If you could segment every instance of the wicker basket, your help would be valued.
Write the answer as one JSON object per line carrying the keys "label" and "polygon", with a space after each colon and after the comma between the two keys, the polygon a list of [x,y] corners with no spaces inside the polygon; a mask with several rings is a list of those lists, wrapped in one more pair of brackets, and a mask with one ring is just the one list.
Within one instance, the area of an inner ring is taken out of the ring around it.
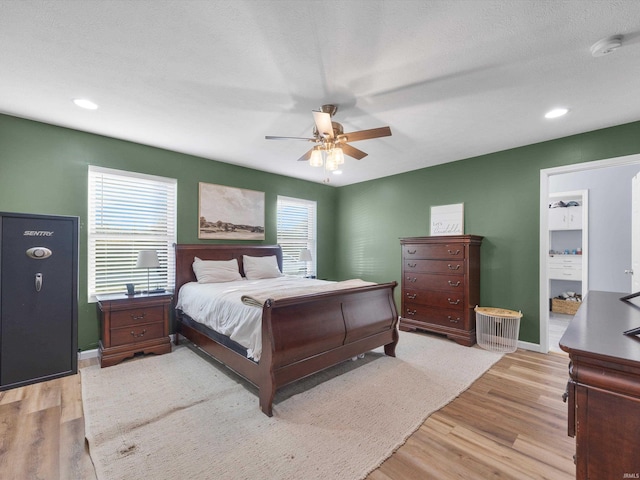
{"label": "wicker basket", "polygon": [[551,312],[571,315],[575,315],[582,302],[562,300],[564,299],[553,298]]}

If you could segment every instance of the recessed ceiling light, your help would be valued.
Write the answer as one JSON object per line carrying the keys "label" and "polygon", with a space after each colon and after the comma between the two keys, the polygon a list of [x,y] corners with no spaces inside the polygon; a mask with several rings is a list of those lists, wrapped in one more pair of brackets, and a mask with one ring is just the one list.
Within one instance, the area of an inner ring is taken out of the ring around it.
{"label": "recessed ceiling light", "polygon": [[94,110],[98,108],[98,105],[91,101],[87,99],[74,99],[73,101],[76,106],[80,107],[85,109]]}
{"label": "recessed ceiling light", "polygon": [[560,117],[568,113],[568,109],[566,108],[557,108],[550,111],[545,114],[545,118],[550,119]]}
{"label": "recessed ceiling light", "polygon": [[332,174],[337,175],[341,175],[343,173],[342,170],[336,170],[332,172],[334,173]]}

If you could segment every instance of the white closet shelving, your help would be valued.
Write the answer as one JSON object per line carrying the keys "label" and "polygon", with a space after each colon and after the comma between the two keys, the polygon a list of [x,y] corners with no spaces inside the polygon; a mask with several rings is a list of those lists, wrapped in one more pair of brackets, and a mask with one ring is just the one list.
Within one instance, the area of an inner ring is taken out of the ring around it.
{"label": "white closet shelving", "polygon": [[574,292],[582,296],[588,291],[588,190],[578,190],[580,191],[561,192],[549,194],[549,205],[557,205],[559,201],[568,206],[558,206],[554,208],[549,208],[548,216],[549,234],[549,256],[547,262],[547,272],[549,283],[549,292],[551,299],[565,292]]}

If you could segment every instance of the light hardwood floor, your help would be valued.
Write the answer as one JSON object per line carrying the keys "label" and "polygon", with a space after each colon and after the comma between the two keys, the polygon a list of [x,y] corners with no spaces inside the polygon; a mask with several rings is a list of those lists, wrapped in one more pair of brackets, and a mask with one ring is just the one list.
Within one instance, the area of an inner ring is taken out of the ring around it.
{"label": "light hardwood floor", "polygon": [[[560,399],[566,387],[568,356],[558,354],[543,355],[519,350],[515,353],[507,355],[450,404],[434,414],[410,437],[406,443],[376,470],[369,475],[368,480],[487,479],[573,479],[575,474],[573,462],[574,440],[567,436],[567,405]],[[95,473],[85,446],[81,394],[80,374],[0,393],[0,479],[7,480],[44,479],[49,480],[95,480]]]}

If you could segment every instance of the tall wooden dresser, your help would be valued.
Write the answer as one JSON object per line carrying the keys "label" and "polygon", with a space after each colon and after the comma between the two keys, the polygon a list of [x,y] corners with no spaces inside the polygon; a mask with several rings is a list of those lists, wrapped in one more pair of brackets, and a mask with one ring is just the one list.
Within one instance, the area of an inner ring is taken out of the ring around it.
{"label": "tall wooden dresser", "polygon": [[480,297],[480,248],[483,237],[471,235],[457,235],[453,236],[440,236],[401,238],[402,256],[402,302],[400,324],[400,329],[406,331],[425,330],[443,334],[460,344],[470,346],[476,343],[476,327],[474,307],[478,304]]}

